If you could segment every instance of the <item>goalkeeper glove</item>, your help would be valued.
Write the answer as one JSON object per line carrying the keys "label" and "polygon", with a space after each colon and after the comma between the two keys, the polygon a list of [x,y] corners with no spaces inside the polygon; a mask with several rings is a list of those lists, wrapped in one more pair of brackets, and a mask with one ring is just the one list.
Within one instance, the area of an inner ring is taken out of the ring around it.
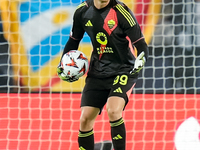
{"label": "goalkeeper glove", "polygon": [[146,60],[144,51],[143,53],[142,51],[137,58],[136,58],[133,70],[129,73],[132,75],[138,74],[145,64]]}
{"label": "goalkeeper glove", "polygon": [[64,72],[63,74],[63,69],[60,63],[59,64],[57,68],[57,73],[61,80],[62,78],[63,81],[72,82],[77,81],[79,78],[75,76],[71,77],[67,76]]}

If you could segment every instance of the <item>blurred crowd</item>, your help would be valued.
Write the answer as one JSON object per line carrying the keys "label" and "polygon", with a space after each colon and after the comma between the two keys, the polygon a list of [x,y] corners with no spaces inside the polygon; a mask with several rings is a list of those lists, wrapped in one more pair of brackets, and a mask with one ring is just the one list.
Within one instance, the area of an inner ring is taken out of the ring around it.
{"label": "blurred crowd", "polygon": [[[160,16],[160,20],[156,26],[155,31],[150,44],[149,43],[150,53],[149,59],[143,72],[145,77],[144,79],[140,78],[134,90],[135,93],[200,93],[200,14],[200,0],[163,0],[162,5]],[[9,84],[12,87],[13,83],[12,78],[12,67],[10,62],[9,49],[9,45],[3,36],[2,23],[0,18],[0,91],[11,92],[13,88],[7,88]]]}

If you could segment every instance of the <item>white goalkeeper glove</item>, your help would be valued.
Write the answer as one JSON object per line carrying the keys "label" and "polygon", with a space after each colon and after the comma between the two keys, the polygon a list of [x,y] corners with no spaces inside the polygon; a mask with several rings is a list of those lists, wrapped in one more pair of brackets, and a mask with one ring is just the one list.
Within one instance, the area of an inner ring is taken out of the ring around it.
{"label": "white goalkeeper glove", "polygon": [[141,69],[142,69],[145,64],[146,60],[144,51],[143,53],[142,51],[137,58],[136,58],[133,70],[129,73],[132,75],[139,73]]}

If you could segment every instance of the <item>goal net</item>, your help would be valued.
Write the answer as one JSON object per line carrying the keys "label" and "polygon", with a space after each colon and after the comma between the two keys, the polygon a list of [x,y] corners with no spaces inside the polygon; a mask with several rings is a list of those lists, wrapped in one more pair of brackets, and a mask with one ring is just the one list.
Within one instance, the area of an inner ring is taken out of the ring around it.
{"label": "goal net", "polygon": [[[81,92],[85,83],[85,76],[81,77],[78,82],[68,83],[60,80],[56,74],[56,70],[62,51],[67,40],[71,29],[73,13],[81,1],[75,0],[15,0],[1,0],[0,3],[0,115],[0,150],[62,150],[66,149],[73,150],[78,150],[77,138],[79,127],[80,105]],[[127,150],[200,150],[200,144],[200,58],[200,1],[196,0],[162,0],[122,0],[134,13],[140,25],[146,40],[149,46],[149,58],[145,66],[140,75],[123,115],[127,131]],[[110,150],[112,147],[111,142],[109,121],[105,108],[100,116],[98,116],[94,127],[95,141],[95,150]],[[85,34],[80,45],[79,50],[85,53],[89,59],[92,49],[89,37]]]}

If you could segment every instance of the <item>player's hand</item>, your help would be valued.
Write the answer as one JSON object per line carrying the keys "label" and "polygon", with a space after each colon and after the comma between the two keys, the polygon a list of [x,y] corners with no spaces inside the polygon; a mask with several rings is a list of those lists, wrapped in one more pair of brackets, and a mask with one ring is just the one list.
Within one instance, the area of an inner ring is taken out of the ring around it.
{"label": "player's hand", "polygon": [[142,51],[137,58],[136,58],[133,70],[129,73],[132,75],[138,74],[145,64],[146,60],[144,51],[143,53]]}
{"label": "player's hand", "polygon": [[71,77],[70,77],[64,74],[66,73],[63,73],[63,69],[60,63],[59,64],[57,68],[57,73],[60,79],[64,80],[62,81],[72,82],[77,81],[79,78],[75,76]]}
{"label": "player's hand", "polygon": [[60,79],[64,80],[65,82],[67,80],[66,76],[63,72],[63,68],[62,67],[60,62],[57,68],[57,73]]}

